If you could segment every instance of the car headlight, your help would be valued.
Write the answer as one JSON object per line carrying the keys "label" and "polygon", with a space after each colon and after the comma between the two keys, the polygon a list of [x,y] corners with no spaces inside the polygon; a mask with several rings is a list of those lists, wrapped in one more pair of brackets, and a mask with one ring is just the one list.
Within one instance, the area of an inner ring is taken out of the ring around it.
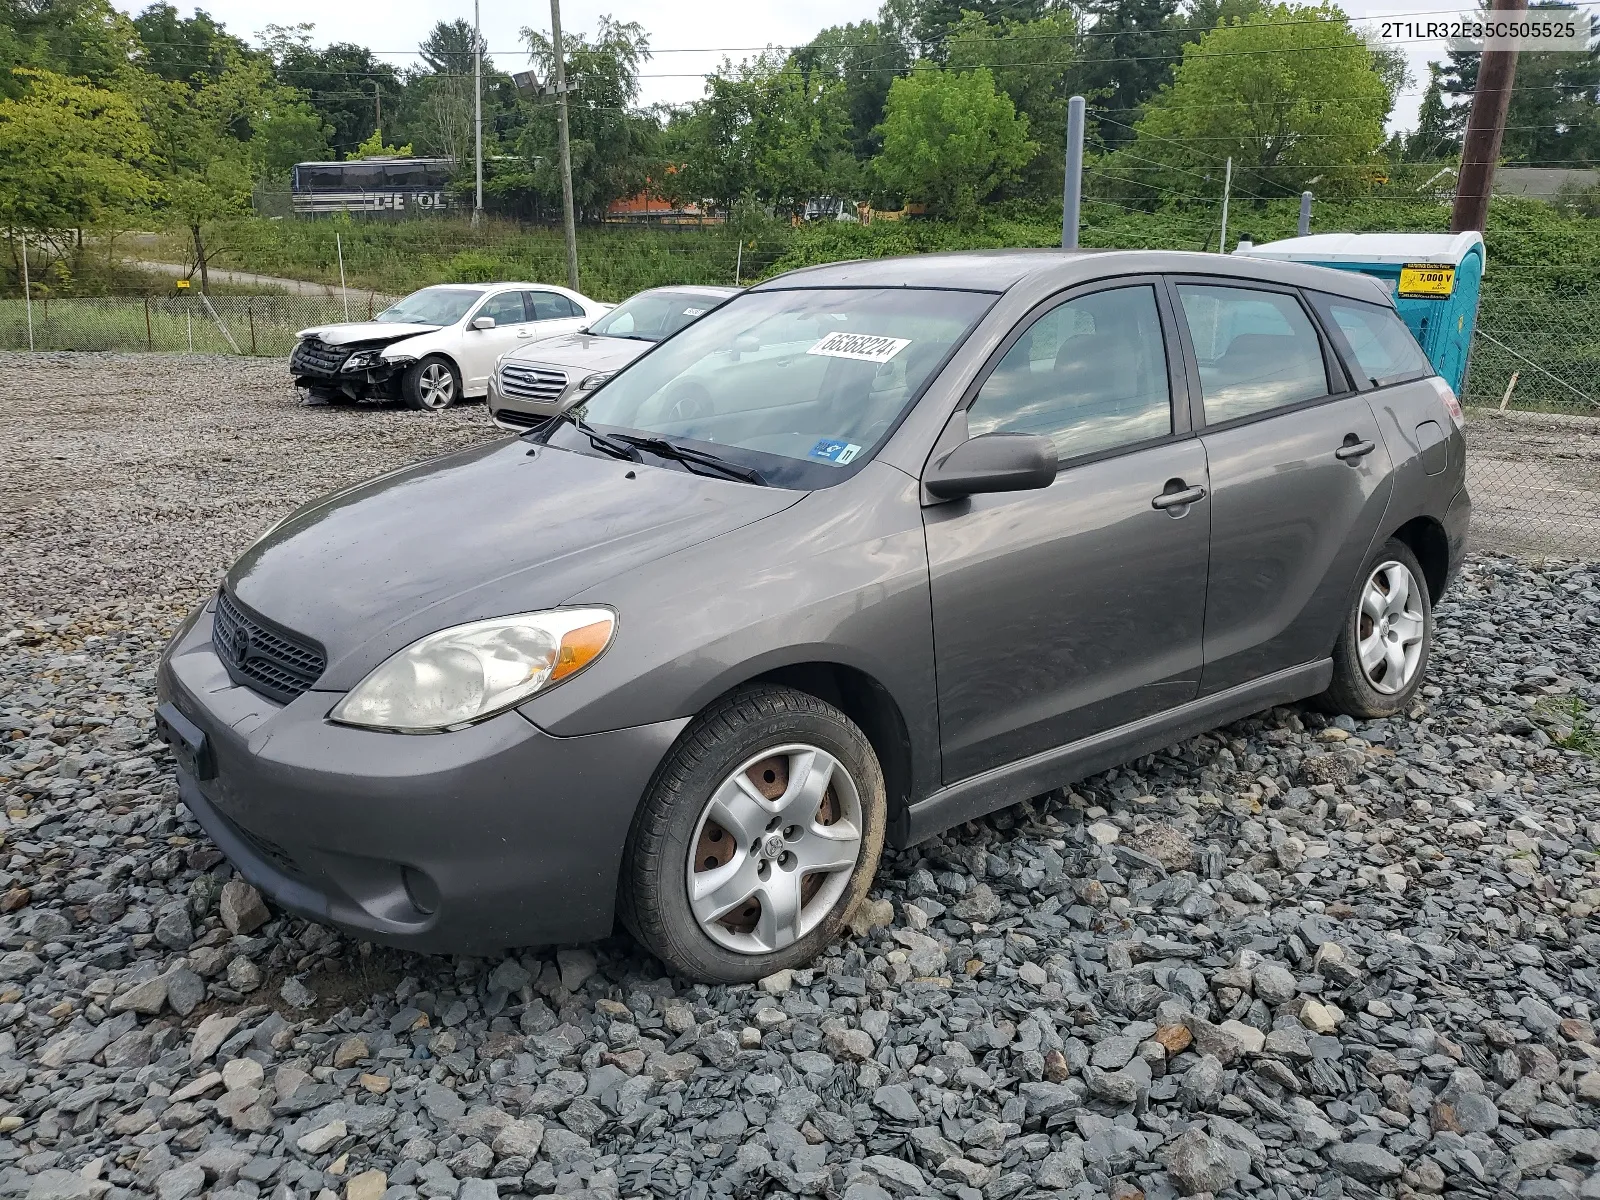
{"label": "car headlight", "polygon": [[432,633],[391,656],[351,690],[329,713],[331,721],[397,732],[438,732],[466,726],[506,710],[582,671],[605,651],[615,632],[617,615],[608,608],[564,608],[483,620]]}
{"label": "car headlight", "polygon": [[342,367],[341,371],[352,371],[368,369],[379,364],[382,360],[382,349],[373,350],[357,351],[348,358]]}
{"label": "car headlight", "polygon": [[579,391],[586,392],[597,388],[611,378],[615,373],[615,371],[594,373],[583,378],[578,385]]}

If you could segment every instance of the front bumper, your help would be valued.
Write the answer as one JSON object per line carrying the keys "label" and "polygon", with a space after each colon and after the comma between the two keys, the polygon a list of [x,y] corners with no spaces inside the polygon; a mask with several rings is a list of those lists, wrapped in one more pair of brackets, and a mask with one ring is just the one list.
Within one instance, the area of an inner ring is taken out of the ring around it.
{"label": "front bumper", "polygon": [[487,405],[490,417],[499,428],[518,433],[543,424],[548,419],[571,405],[579,394],[579,380],[570,377],[560,394],[553,399],[533,400],[507,395],[501,386],[498,368],[491,373],[488,386]]}
{"label": "front bumper", "polygon": [[283,706],[231,681],[211,645],[211,613],[205,612],[172,642],[158,670],[161,710],[204,737],[204,756],[179,755],[181,798],[241,875],[287,910],[378,942],[426,952],[484,954],[508,947],[582,941],[610,934],[623,845],[636,807],[655,769],[686,722],[682,720],[563,739],[545,733],[514,710],[458,732],[423,736],[388,734],[336,725],[325,719],[339,693],[311,691]]}
{"label": "front bumper", "polygon": [[290,374],[297,386],[325,393],[339,393],[356,400],[381,397],[398,397],[401,380],[406,370],[416,361],[414,357],[400,357],[392,359],[380,359],[370,367],[347,371],[343,369],[344,358],[330,361],[331,367],[314,361],[297,347],[290,360]]}

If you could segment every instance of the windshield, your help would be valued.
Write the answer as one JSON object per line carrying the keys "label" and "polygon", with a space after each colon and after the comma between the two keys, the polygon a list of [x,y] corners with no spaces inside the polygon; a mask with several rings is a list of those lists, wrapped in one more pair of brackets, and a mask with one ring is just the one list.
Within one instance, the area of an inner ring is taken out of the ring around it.
{"label": "windshield", "polygon": [[482,290],[444,287],[430,287],[411,294],[378,314],[373,320],[383,323],[408,323],[441,326],[451,325],[463,318],[472,305],[483,296]]}
{"label": "windshield", "polygon": [[[767,291],[740,295],[634,363],[591,395],[582,414],[592,426],[664,437],[756,469],[772,484],[808,488],[827,486],[873,454],[933,372],[995,300],[989,293],[895,288]],[[584,449],[589,440],[570,427],[551,436],[556,445]]]}
{"label": "windshield", "polygon": [[685,292],[654,291],[634,296],[612,310],[591,326],[589,332],[596,335],[629,338],[653,342],[660,341],[688,325],[721,302],[721,298]]}

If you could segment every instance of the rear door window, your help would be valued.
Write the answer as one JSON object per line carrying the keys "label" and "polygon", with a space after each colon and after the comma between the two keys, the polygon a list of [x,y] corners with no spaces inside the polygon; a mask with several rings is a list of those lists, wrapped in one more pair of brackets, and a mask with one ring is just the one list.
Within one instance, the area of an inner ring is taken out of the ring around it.
{"label": "rear door window", "polygon": [[1198,364],[1206,423],[1211,426],[1328,395],[1330,389],[1320,341],[1308,314],[1293,295],[1249,288],[1181,283],[1177,289]]}
{"label": "rear door window", "polygon": [[584,315],[568,297],[556,293],[540,291],[526,293],[530,303],[531,319],[540,321],[571,318]]}
{"label": "rear door window", "polygon": [[1367,389],[1424,377],[1434,373],[1431,364],[1402,319],[1388,306],[1314,292],[1311,297],[1360,388]]}

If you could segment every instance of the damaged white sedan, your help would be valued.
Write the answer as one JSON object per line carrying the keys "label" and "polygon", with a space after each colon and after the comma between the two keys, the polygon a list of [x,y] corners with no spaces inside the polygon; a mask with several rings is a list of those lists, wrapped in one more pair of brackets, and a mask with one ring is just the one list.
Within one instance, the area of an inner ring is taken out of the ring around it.
{"label": "damaged white sedan", "polygon": [[450,284],[422,288],[376,315],[371,321],[320,326],[301,331],[289,365],[296,385],[307,390],[312,398],[338,404],[373,399],[402,399],[413,408],[437,412],[464,398],[483,398],[498,358],[531,340],[581,329],[613,307],[551,284],[516,283]]}

